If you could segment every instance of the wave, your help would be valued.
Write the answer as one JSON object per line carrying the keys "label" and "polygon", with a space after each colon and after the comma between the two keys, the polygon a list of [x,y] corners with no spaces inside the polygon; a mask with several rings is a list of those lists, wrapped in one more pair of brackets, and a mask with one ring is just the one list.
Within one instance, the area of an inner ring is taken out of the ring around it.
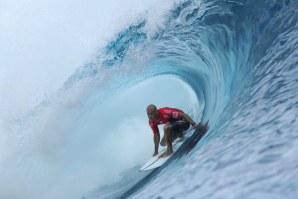
{"label": "wave", "polygon": [[[18,138],[21,142],[14,155],[2,168],[7,168],[12,162],[16,162],[7,177],[18,176],[21,185],[32,177],[35,183],[41,182],[36,197],[41,193],[46,193],[45,198],[58,197],[113,198],[155,198],[159,197],[192,198],[198,194],[205,198],[215,198],[227,192],[227,198],[240,197],[263,197],[278,194],[293,197],[296,193],[295,189],[288,190],[286,186],[296,187],[294,177],[298,175],[295,154],[297,147],[297,137],[293,133],[297,127],[297,97],[294,93],[297,89],[297,28],[297,3],[289,0],[271,1],[224,1],[207,0],[203,1],[179,1],[162,19],[163,23],[152,29],[147,17],[141,17],[122,31],[103,48],[97,51],[94,57],[76,71],[56,94],[42,103],[26,118],[17,122],[16,127],[21,133]],[[197,122],[209,120],[210,130],[189,154],[159,170],[152,173],[140,174],[136,173],[137,168],[151,155],[152,136],[146,120],[145,107],[152,101],[160,106],[175,106],[187,111]],[[278,188],[274,189],[283,175],[288,176]],[[269,166],[275,167],[271,171],[263,172]],[[25,187],[23,191],[34,198]],[[65,187],[70,187],[71,193],[65,191]],[[244,175],[249,172],[250,178]]]}

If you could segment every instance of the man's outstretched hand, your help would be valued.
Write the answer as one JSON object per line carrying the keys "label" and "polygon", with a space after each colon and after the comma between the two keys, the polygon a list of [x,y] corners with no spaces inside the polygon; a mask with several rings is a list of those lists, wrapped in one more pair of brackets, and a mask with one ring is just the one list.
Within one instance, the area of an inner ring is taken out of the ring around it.
{"label": "man's outstretched hand", "polygon": [[196,129],[198,126],[198,124],[196,123],[192,125],[192,129]]}

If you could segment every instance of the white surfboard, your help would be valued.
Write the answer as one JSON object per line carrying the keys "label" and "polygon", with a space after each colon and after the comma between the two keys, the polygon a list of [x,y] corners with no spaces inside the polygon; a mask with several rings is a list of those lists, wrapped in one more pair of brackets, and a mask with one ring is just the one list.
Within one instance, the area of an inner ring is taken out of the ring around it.
{"label": "white surfboard", "polygon": [[181,138],[176,139],[172,144],[172,145],[174,152],[173,154],[167,157],[163,158],[159,158],[159,157],[166,149],[166,147],[158,153],[159,154],[155,156],[150,159],[140,170],[141,171],[151,170],[157,168],[161,166],[169,160],[172,156],[172,155],[176,154],[179,148],[181,147],[185,140],[191,139],[189,144],[189,148],[186,149],[186,154],[195,146],[206,133],[207,132],[209,127],[208,124],[209,121],[208,120],[205,124],[201,124],[201,122],[196,129],[191,129],[185,132],[183,137]]}
{"label": "white surfboard", "polygon": [[169,156],[163,158],[159,158],[159,157],[162,153],[166,151],[166,147],[162,150],[155,156],[150,159],[145,165],[140,168],[140,171],[143,171],[155,169],[161,166],[176,152],[183,143],[186,138],[185,136],[181,138],[177,138],[172,144],[173,149],[174,153]]}

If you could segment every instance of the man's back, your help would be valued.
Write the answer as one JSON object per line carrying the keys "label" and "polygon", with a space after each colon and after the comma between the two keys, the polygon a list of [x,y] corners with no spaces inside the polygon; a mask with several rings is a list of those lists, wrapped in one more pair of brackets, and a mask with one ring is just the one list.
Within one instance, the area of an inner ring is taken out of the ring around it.
{"label": "man's back", "polygon": [[157,110],[159,114],[159,118],[157,118],[155,122],[149,119],[149,124],[151,127],[154,133],[158,131],[157,129],[157,125],[162,124],[167,124],[165,123],[176,121],[180,119],[180,114],[184,112],[183,111],[175,108],[168,107],[164,107]]}

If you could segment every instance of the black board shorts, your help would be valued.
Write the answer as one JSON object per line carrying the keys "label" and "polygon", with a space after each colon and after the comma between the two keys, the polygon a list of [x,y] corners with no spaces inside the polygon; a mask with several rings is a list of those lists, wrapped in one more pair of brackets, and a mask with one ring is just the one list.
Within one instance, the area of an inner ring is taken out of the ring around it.
{"label": "black board shorts", "polygon": [[175,139],[178,137],[180,137],[180,134],[185,131],[190,127],[190,123],[185,120],[179,120],[174,122],[170,122],[167,124],[171,125],[172,134],[172,138]]}

